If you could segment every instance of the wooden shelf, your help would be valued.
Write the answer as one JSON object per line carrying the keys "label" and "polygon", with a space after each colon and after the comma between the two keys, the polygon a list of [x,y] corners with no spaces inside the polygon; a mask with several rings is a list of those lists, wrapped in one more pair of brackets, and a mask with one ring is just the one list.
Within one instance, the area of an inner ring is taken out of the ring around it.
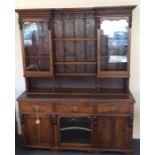
{"label": "wooden shelf", "polygon": [[47,54],[37,53],[36,54],[26,55],[29,56],[39,56],[37,55],[42,56],[49,56],[49,52],[48,54],[46,53]]}
{"label": "wooden shelf", "polygon": [[26,58],[36,58],[40,57],[40,58],[44,57],[45,57],[45,58],[50,56],[48,55],[33,55],[31,56],[26,56]]}
{"label": "wooden shelf", "polygon": [[47,54],[34,54],[30,55],[26,55],[26,58],[36,58],[41,57],[39,58],[45,57],[49,57],[51,55]]}
{"label": "wooden shelf", "polygon": [[96,76],[96,73],[57,73],[54,75],[59,76]]}
{"label": "wooden shelf", "polygon": [[97,41],[97,39],[95,38],[55,38],[54,41]]}
{"label": "wooden shelf", "polygon": [[83,61],[77,61],[79,62],[73,61],[75,62],[70,61],[66,62],[68,61],[59,61],[54,63],[56,64],[54,65],[68,65],[66,64],[71,65],[95,65],[98,63],[95,61],[87,61],[89,62]]}
{"label": "wooden shelf", "polygon": [[102,94],[107,95],[129,95],[130,93],[131,92],[127,92],[122,89],[99,89],[99,92],[97,89],[93,88],[82,88],[84,89],[78,88],[54,88],[56,89],[48,88],[33,88],[33,89],[28,91],[27,94],[55,94],[60,95],[65,94],[80,95],[104,95]]}

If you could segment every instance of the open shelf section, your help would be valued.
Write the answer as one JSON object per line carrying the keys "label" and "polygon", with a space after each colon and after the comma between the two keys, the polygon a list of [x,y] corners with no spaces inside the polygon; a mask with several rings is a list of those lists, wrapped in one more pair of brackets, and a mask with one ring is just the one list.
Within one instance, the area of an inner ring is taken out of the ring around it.
{"label": "open shelf section", "polygon": [[127,95],[130,93],[128,92],[127,92],[122,89],[103,89],[101,88],[98,90],[94,88],[95,89],[90,88],[86,88],[82,89],[78,88],[54,88],[56,89],[48,88],[35,88],[30,91],[26,93],[31,94],[53,94],[57,95],[62,94],[60,95],[64,94],[81,95],[79,96],[88,95],[101,95],[102,97],[103,93],[105,95]]}
{"label": "open shelf section", "polygon": [[96,73],[57,73],[54,75],[59,76],[96,76]]}

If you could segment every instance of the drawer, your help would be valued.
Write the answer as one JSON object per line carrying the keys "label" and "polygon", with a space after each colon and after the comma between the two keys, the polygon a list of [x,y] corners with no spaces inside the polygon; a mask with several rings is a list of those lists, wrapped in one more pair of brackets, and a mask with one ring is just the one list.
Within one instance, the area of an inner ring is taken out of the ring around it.
{"label": "drawer", "polygon": [[20,102],[19,106],[21,114],[23,112],[24,113],[31,112],[29,113],[34,112],[39,112],[46,113],[53,112],[54,111],[53,106],[52,104],[48,103],[36,103],[24,102]]}
{"label": "drawer", "polygon": [[65,103],[59,103],[61,104],[57,104],[56,107],[57,112],[62,113],[80,113],[85,114],[83,113],[90,114],[94,112],[94,106],[90,104],[80,104],[82,103],[78,104],[79,103],[75,104]]}
{"label": "drawer", "polygon": [[122,103],[110,104],[111,103],[106,104],[102,103],[104,104],[98,104],[97,107],[97,112],[100,113],[129,113],[130,112],[130,108],[129,104],[123,104],[125,103],[120,104]]}

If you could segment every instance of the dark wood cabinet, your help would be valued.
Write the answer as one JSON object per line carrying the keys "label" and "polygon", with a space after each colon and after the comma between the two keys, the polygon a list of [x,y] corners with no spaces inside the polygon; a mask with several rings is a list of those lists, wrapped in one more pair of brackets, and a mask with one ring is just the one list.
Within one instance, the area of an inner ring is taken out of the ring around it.
{"label": "dark wood cabinet", "polygon": [[137,6],[122,6],[120,7],[112,7],[56,9],[21,9],[15,11],[19,13],[19,20],[21,39],[23,63],[24,75],[26,83],[26,91],[18,97],[22,128],[23,144],[26,147],[41,148],[50,148],[53,150],[85,150],[94,152],[96,151],[103,152],[108,151],[132,153],[133,110],[135,101],[129,89],[130,63],[130,46],[132,22],[132,10]]}

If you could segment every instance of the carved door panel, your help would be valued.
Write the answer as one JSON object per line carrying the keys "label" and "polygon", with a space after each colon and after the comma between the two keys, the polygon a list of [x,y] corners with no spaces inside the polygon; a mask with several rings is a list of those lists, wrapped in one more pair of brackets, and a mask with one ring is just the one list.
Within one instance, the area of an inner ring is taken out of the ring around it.
{"label": "carved door panel", "polygon": [[99,120],[98,127],[99,135],[98,135],[100,147],[109,148],[111,148],[113,144],[113,130],[114,126],[113,128],[114,122],[113,124],[113,119],[106,117],[100,117]]}
{"label": "carved door panel", "polygon": [[131,129],[132,122],[130,122],[130,117],[126,117],[120,116],[122,117],[115,116],[117,117],[100,117],[99,120],[99,130],[98,135],[100,147],[105,148],[113,148],[117,149],[126,148],[132,147],[127,144],[130,144],[132,137],[132,127]]}
{"label": "carved door panel", "polygon": [[24,115],[22,126],[22,133],[24,140],[24,144],[26,145],[39,146],[43,146],[48,147],[52,145],[53,143],[53,130],[51,121],[50,116],[42,116],[37,119],[35,115]]}
{"label": "carved door panel", "polygon": [[115,148],[122,148],[126,147],[127,136],[128,124],[128,119],[127,121],[126,117],[119,117],[115,119],[114,122],[114,139],[115,143],[114,144]]}

